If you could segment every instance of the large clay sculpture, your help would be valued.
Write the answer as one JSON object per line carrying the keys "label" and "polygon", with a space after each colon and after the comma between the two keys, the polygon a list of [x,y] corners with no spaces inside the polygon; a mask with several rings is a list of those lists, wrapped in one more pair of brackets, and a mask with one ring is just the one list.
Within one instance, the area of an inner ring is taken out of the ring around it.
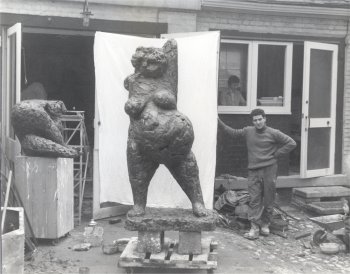
{"label": "large clay sculpture", "polygon": [[198,217],[207,215],[203,200],[196,159],[191,149],[194,139],[194,134],[191,122],[186,116],[177,110],[177,82],[178,78],[177,67],[177,45],[175,40],[168,40],[162,48],[144,47],[138,47],[131,61],[136,71],[125,79],[124,86],[129,92],[129,98],[125,105],[125,111],[130,117],[130,123],[128,136],[127,151],[128,171],[133,194],[134,204],[133,209],[128,212],[128,216],[140,216],[145,214],[145,209],[149,184],[155,172],[160,164],[164,164],[169,170],[192,203],[193,213]]}
{"label": "large clay sculpture", "polygon": [[75,158],[79,153],[74,149],[65,145],[62,133],[62,124],[60,119],[61,115],[67,111],[63,101],[30,100],[25,100],[15,105],[11,111],[11,121],[16,135],[21,143],[21,147],[25,155],[30,156],[53,157]]}

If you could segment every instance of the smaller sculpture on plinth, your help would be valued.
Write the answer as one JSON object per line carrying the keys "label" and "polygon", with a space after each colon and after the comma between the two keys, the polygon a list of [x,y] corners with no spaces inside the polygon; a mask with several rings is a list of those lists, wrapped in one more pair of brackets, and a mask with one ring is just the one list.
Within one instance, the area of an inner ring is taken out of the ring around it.
{"label": "smaller sculpture on plinth", "polygon": [[78,151],[65,145],[62,133],[63,131],[62,123],[60,119],[62,115],[67,111],[63,101],[31,100],[25,100],[15,105],[11,111],[11,121],[14,131],[20,142],[23,152],[27,156],[46,157],[59,158],[57,157],[68,158],[73,158],[79,155]]}
{"label": "smaller sculpture on plinth", "polygon": [[129,211],[128,216],[140,216],[145,214],[148,188],[152,178],[160,164],[164,164],[169,170],[191,202],[194,215],[198,217],[206,216],[207,212],[204,205],[199,178],[198,168],[195,156],[191,150],[194,139],[194,134],[191,122],[186,116],[177,110],[177,82],[178,78],[177,57],[177,45],[175,40],[168,40],[162,48],[146,47],[138,47],[131,61],[136,71],[124,80],[124,86],[129,92],[129,98],[125,105],[125,111],[130,117],[130,124],[128,136],[127,151],[128,171],[133,194],[134,204],[133,209]]}

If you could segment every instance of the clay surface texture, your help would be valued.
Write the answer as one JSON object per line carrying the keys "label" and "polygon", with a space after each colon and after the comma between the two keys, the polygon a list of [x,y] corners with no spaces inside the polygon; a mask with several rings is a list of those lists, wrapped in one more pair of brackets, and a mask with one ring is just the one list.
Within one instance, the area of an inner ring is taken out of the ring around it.
{"label": "clay surface texture", "polygon": [[203,216],[207,214],[204,204],[199,179],[197,162],[191,149],[194,139],[194,134],[191,122],[186,116],[177,110],[177,82],[178,78],[177,65],[177,45],[175,40],[168,40],[162,48],[154,48],[138,47],[131,61],[136,71],[124,80],[124,86],[129,92],[129,97],[124,108],[130,119],[127,148],[128,171],[133,194],[134,208],[127,213],[131,216],[144,215],[149,183],[160,164],[164,164],[169,170],[192,203],[193,213],[197,216]]}
{"label": "clay surface texture", "polygon": [[217,214],[213,211],[207,211],[207,216],[199,218],[193,215],[191,209],[167,208],[147,208],[145,215],[141,216],[127,216],[125,223],[125,228],[132,231],[183,231],[192,232],[211,231],[215,230],[217,218],[218,218]]}
{"label": "clay surface texture", "polygon": [[19,140],[24,154],[28,156],[34,156],[58,158],[58,157],[67,158],[73,158],[79,154],[76,150],[65,145],[62,133],[63,127],[60,119],[61,115],[67,111],[63,101],[31,100],[25,100],[15,105],[11,111],[11,120],[15,133]]}

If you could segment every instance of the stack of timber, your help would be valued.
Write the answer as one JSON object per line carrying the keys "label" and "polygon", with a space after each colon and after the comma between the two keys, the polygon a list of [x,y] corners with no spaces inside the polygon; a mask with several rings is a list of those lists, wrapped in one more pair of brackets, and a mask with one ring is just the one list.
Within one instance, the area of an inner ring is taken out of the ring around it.
{"label": "stack of timber", "polygon": [[201,269],[212,270],[217,268],[217,249],[218,243],[209,237],[202,239],[202,253],[197,255],[189,254],[178,254],[178,247],[179,243],[176,241],[165,237],[161,252],[157,253],[145,252],[138,252],[137,246],[138,242],[138,238],[133,236],[120,257],[118,265],[121,267],[125,268],[129,271],[133,268],[139,267],[144,268],[161,268],[184,269]]}
{"label": "stack of timber", "polygon": [[314,187],[294,188],[292,196],[292,203],[306,210],[311,211],[320,215],[340,214],[344,214],[343,207],[343,202],[340,200],[343,198],[350,200],[350,188],[345,187],[341,186],[328,186],[326,187]]}

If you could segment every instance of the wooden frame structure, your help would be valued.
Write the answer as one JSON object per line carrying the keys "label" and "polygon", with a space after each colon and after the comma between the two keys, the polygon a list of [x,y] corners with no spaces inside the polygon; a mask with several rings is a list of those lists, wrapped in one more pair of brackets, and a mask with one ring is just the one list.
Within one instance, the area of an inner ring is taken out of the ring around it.
{"label": "wooden frame structure", "polygon": [[80,226],[82,212],[82,206],[85,188],[85,184],[87,180],[87,173],[89,166],[90,148],[87,135],[85,124],[84,111],[69,111],[61,117],[63,124],[63,131],[66,145],[67,145],[76,149],[79,151],[80,155],[74,158],[74,191],[75,193],[77,188],[78,198],[78,222]]}

